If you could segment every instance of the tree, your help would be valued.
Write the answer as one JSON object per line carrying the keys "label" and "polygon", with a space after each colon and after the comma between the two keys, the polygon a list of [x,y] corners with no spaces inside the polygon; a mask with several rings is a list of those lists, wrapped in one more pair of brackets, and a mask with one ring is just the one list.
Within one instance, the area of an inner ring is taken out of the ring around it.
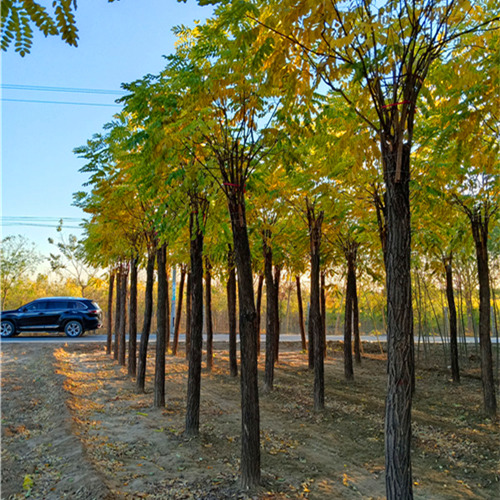
{"label": "tree", "polygon": [[[488,250],[488,239],[491,222],[499,211],[498,196],[499,190],[497,185],[493,201],[487,196],[469,206],[465,200],[457,199],[462,209],[469,219],[476,250],[477,269],[479,282],[480,305],[479,332],[481,355],[482,380],[484,399],[484,408],[487,415],[495,418],[497,406],[493,368],[493,363],[491,343],[491,315],[490,311],[491,305],[490,278]],[[489,190],[493,191],[491,184],[486,180]]]}
{"label": "tree", "polygon": [[60,234],[57,244],[53,238],[48,238],[49,243],[55,245],[60,253],[55,255],[51,253],[49,258],[52,271],[60,274],[67,273],[73,279],[75,283],[80,289],[82,297],[85,297],[85,291],[91,284],[97,280],[100,270],[88,264],[88,256],[84,244],[74,235],[70,234],[66,240],[62,232],[62,219],[56,231]]}
{"label": "tree", "polygon": [[130,269],[130,285],[129,308],[129,324],[128,365],[128,374],[133,377],[136,377],[137,365],[137,292],[139,256],[137,255],[131,258],[129,265]]}
{"label": "tree", "polygon": [[145,308],[139,348],[138,366],[137,371],[136,386],[137,392],[144,392],[145,388],[146,366],[148,345],[151,327],[153,308],[153,298],[154,272],[156,257],[156,248],[151,245],[148,249],[146,272],[145,306]]}
{"label": "tree", "polygon": [[273,262],[273,258],[271,242],[271,228],[264,226],[265,227],[262,231],[263,250],[264,258],[264,277],[266,288],[266,348],[265,371],[264,389],[267,393],[273,389],[274,373],[274,368],[276,356],[277,320],[277,311],[276,307],[277,293],[272,271]]}
{"label": "tree", "polygon": [[205,328],[207,340],[206,343],[207,361],[206,365],[207,371],[211,372],[213,368],[213,332],[212,309],[212,275],[211,271],[212,267],[209,257],[205,255]]}
{"label": "tree", "polygon": [[164,243],[158,247],[157,252],[158,287],[157,294],[157,337],[156,346],[155,369],[154,398],[154,407],[165,407],[165,366],[166,344],[166,335],[168,324],[166,312],[168,301],[167,292],[168,286],[166,265],[167,253],[167,245]]}
{"label": "tree", "polygon": [[195,436],[199,434],[199,423],[201,384],[201,374],[203,315],[203,232],[208,205],[207,200],[193,189],[190,193],[190,205],[191,209],[190,220],[190,232],[191,276],[190,280],[191,302],[192,306],[189,325],[190,331],[189,363],[186,416],[185,435],[190,436]]}
{"label": "tree", "polygon": [[[497,219],[499,190],[498,163],[498,139],[500,132],[498,117],[498,94],[497,90],[498,66],[497,34],[493,29],[485,32],[480,39],[472,31],[465,34],[462,47],[455,47],[444,65],[438,66],[430,76],[433,85],[426,97],[424,112],[426,126],[422,133],[428,149],[429,162],[439,162],[441,175],[434,175],[434,185],[440,187],[440,194],[443,199],[454,202],[467,217],[476,249],[477,274],[479,284],[480,306],[479,338],[481,353],[481,369],[483,390],[484,408],[487,415],[494,416],[497,408],[490,334],[490,291],[488,242],[490,231]],[[451,253],[445,264],[447,272],[451,272]],[[457,81],[451,88],[446,82]],[[445,175],[451,171],[454,175]]]}
{"label": "tree", "polygon": [[[137,269],[142,260],[141,256],[146,250],[148,254],[144,325],[141,338],[139,366],[137,385],[139,391],[144,391],[145,366],[152,310],[152,294],[154,262],[149,262],[156,251],[156,240],[153,229],[154,221],[155,200],[150,200],[143,190],[142,185],[134,182],[134,172],[144,160],[136,151],[141,149],[137,144],[133,132],[136,128],[130,114],[122,113],[116,115],[114,121],[105,125],[106,134],[95,134],[85,145],[75,149],[75,153],[88,162],[79,170],[90,175],[90,180],[85,184],[93,186],[90,192],[79,192],[74,194],[74,204],[90,215],[90,220],[84,222],[85,235],[84,246],[88,258],[97,265],[104,267],[121,268],[124,261],[130,261],[130,317],[128,372],[135,377],[137,369],[137,320],[136,315],[137,293]],[[121,324],[122,316],[117,308],[116,324],[117,330],[115,353],[117,353],[119,339],[118,330],[126,326]],[[124,363],[125,341],[123,343],[120,361]],[[117,307],[123,297],[117,292]],[[123,338],[126,331],[122,330]]]}
{"label": "tree", "polygon": [[107,317],[108,321],[107,330],[107,339],[106,350],[108,355],[111,355],[112,344],[113,320],[113,296],[114,286],[116,275],[116,271],[112,270],[109,277],[108,294],[108,298]]}
{"label": "tree", "polygon": [[[3,0],[1,11],[1,38],[0,45],[2,50],[6,51],[14,39],[15,41],[15,50],[23,57],[30,52],[33,38],[33,25],[46,36],[61,36],[61,39],[69,45],[76,47],[78,39],[78,30],[76,26],[75,13],[77,6],[76,0],[53,0],[52,5],[53,13],[49,13],[41,3],[33,0]],[[115,0],[107,0],[111,3]]]}
{"label": "tree", "polygon": [[[275,104],[259,94],[259,79],[248,74],[244,65],[233,71],[235,57],[241,62],[245,60],[244,54],[231,54],[231,40],[220,31],[217,26],[210,24],[193,33],[185,33],[185,39],[195,34],[189,59],[178,57],[173,60],[180,72],[177,79],[192,91],[186,98],[186,106],[179,121],[184,133],[184,141],[188,140],[193,156],[203,168],[207,175],[212,177],[225,197],[230,217],[238,281],[241,370],[242,443],[241,462],[241,480],[243,488],[253,488],[260,483],[260,424],[257,367],[257,316],[254,298],[252,263],[246,216],[246,187],[251,175],[269,151],[271,144],[266,135],[267,127],[260,127],[260,120],[271,119]],[[206,58],[207,53],[213,54],[213,58]],[[186,43],[184,49],[190,48]]]}
{"label": "tree", "polygon": [[231,376],[235,377],[238,375],[237,352],[237,331],[236,298],[237,290],[236,273],[233,250],[230,244],[229,246],[228,255],[228,275],[226,288],[227,292],[228,317],[229,329],[229,354],[230,372]]}
{"label": "tree", "polygon": [[182,313],[182,309],[184,290],[184,286],[186,274],[186,265],[181,265],[181,273],[179,287],[178,297],[176,309],[174,331],[174,335],[172,353],[175,357],[177,355],[180,329],[180,325]]}
{"label": "tree", "polygon": [[[347,273],[345,299],[344,336],[344,373],[347,380],[353,379],[354,375],[352,357],[352,342],[353,326],[358,323],[359,319],[357,308],[356,271],[358,249],[360,244],[350,233],[345,236],[339,235],[339,242],[345,256],[347,263]],[[357,337],[358,347],[356,350],[357,357],[359,354],[359,328]]]}
{"label": "tree", "polygon": [[390,1],[382,5],[368,1],[319,3],[313,8],[305,2],[266,2],[257,16],[253,9],[249,15],[263,27],[260,44],[273,59],[265,62],[269,75],[275,82],[281,79],[284,65],[292,85],[302,93],[308,93],[308,86],[321,81],[334,93],[342,96],[347,106],[377,134],[383,161],[386,195],[387,233],[388,384],[385,425],[387,498],[391,499],[413,499],[411,463],[411,416],[413,376],[412,313],[410,263],[411,247],[410,205],[411,155],[417,101],[432,63],[457,42],[464,33],[479,32],[499,18],[496,10],[485,19],[483,15],[485,5],[470,6],[469,2],[441,0],[420,0],[413,3]]}
{"label": "tree", "polygon": [[301,338],[301,342],[302,350],[306,351],[307,347],[304,322],[303,311],[302,297],[300,276],[297,275],[295,278],[296,280],[297,298],[298,304],[299,318],[299,322]]}
{"label": "tree", "polygon": [[322,331],[323,333],[320,305],[320,250],[321,244],[322,226],[324,215],[324,211],[318,211],[315,204],[306,199],[306,204],[310,246],[310,256],[311,264],[310,277],[311,281],[310,288],[310,303],[309,338],[309,352],[313,351],[313,366],[315,375],[314,380],[314,406],[315,410],[320,410],[324,409],[324,352],[325,348]]}
{"label": "tree", "polygon": [[9,292],[15,285],[27,277],[27,274],[33,271],[41,259],[37,253],[33,244],[28,241],[25,237],[19,235],[15,236],[7,236],[1,240],[0,251],[0,264],[1,302],[2,310],[5,306]]}
{"label": "tree", "polygon": [[126,261],[121,263],[121,267],[120,271],[121,275],[119,282],[119,286],[117,290],[117,294],[119,306],[117,308],[117,312],[119,315],[119,320],[117,329],[118,351],[118,361],[121,366],[126,366],[126,337],[127,315],[127,299],[128,283],[129,269],[128,262]]}

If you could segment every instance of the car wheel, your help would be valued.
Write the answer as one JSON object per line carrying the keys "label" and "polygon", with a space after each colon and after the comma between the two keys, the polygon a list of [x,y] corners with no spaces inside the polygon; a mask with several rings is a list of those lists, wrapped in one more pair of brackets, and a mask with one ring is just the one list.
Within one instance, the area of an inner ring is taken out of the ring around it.
{"label": "car wheel", "polygon": [[77,337],[83,334],[83,329],[82,325],[79,321],[73,320],[71,321],[70,321],[66,324],[64,329],[65,333],[68,337]]}
{"label": "car wheel", "polygon": [[14,324],[10,321],[4,320],[5,321],[1,321],[1,337],[10,337],[15,336],[16,332]]}

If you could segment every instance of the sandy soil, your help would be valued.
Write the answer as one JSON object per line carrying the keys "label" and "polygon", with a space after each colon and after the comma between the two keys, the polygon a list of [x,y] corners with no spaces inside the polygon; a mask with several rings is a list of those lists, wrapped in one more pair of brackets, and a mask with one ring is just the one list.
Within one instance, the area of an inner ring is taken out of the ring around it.
{"label": "sandy soil", "polygon": [[[242,492],[238,487],[240,417],[239,406],[239,380],[229,376],[227,354],[222,345],[216,352],[214,372],[202,374],[201,436],[196,440],[183,437],[187,364],[182,357],[167,356],[166,408],[152,408],[152,392],[154,359],[150,358],[146,394],[135,394],[135,386],[122,367],[106,355],[102,346],[76,344],[57,346],[51,345],[3,344],[2,349],[2,499],[116,499],[201,499],[258,498],[327,499],[384,498],[383,422],[385,382],[385,360],[383,354],[365,353],[361,367],[355,367],[355,380],[347,384],[343,378],[343,363],[339,346],[330,349],[325,366],[326,382],[326,411],[317,413],[312,410],[312,373],[308,370],[305,354],[283,345],[275,379],[275,391],[261,396],[262,487],[256,492]],[[417,499],[491,499],[500,497],[498,426],[481,415],[481,387],[477,359],[463,361],[462,385],[453,385],[436,351],[436,362],[419,360],[413,417],[414,425],[413,461],[414,493]]]}

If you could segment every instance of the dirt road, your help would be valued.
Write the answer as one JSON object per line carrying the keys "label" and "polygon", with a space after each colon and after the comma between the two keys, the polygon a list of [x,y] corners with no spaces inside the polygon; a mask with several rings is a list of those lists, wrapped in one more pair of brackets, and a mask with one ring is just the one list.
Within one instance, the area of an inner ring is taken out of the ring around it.
{"label": "dirt road", "polygon": [[[325,366],[326,392],[326,411],[316,414],[312,408],[312,374],[308,369],[305,353],[283,347],[276,372],[274,392],[261,395],[262,488],[250,493],[241,492],[238,487],[240,417],[239,404],[239,380],[229,376],[227,350],[216,350],[214,372],[203,372],[202,387],[201,433],[200,438],[188,440],[183,436],[187,365],[183,357],[167,357],[167,403],[164,409],[152,409],[152,392],[154,359],[150,359],[146,394],[136,395],[134,383],[123,368],[105,354],[102,346],[69,344],[65,346],[11,344],[2,346],[2,499],[61,499],[213,499],[246,498],[375,499],[384,498],[383,422],[385,382],[385,361],[383,355],[365,353],[361,367],[355,367],[355,381],[344,382],[341,352],[330,351]],[[465,361],[461,386],[452,385],[443,367],[429,362],[417,370],[417,388],[414,404],[414,433],[413,458],[415,499],[498,499],[498,426],[481,415],[481,390],[477,363]]]}

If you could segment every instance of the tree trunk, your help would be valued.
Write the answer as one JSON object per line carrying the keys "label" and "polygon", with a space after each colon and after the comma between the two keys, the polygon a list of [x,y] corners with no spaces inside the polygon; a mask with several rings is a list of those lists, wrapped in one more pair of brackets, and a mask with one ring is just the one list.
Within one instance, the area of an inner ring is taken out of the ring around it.
{"label": "tree trunk", "polygon": [[354,341],[354,346],[355,360],[357,364],[361,364],[361,343],[359,325],[359,311],[358,300],[357,287],[356,266],[353,272],[352,308],[353,333]]}
{"label": "tree trunk", "polygon": [[260,355],[261,347],[261,312],[262,294],[264,279],[264,275],[260,274],[259,276],[257,290],[257,301],[256,305],[257,319],[257,349],[258,355]]}
{"label": "tree trunk", "polygon": [[242,191],[234,187],[228,197],[228,206],[231,220],[238,279],[240,340],[241,362],[241,398],[242,420],[241,484],[244,489],[255,488],[260,482],[260,423],[257,362],[257,314],[255,308],[251,257],[245,212],[245,203]]}
{"label": "tree trunk", "polygon": [[165,355],[169,351],[170,343],[170,309],[169,288],[169,276],[167,266],[167,255],[165,249],[165,326]]}
{"label": "tree trunk", "polygon": [[158,284],[157,291],[157,329],[154,390],[154,407],[159,408],[165,406],[165,367],[166,345],[166,336],[168,327],[166,310],[167,312],[168,297],[167,292],[168,286],[166,266],[166,244],[162,244],[157,251]]}
{"label": "tree trunk", "polygon": [[274,363],[278,362],[279,358],[279,345],[281,324],[280,323],[280,286],[281,270],[281,266],[275,265],[274,285],[275,293],[274,299],[275,315],[274,343]]}
{"label": "tree trunk", "polygon": [[121,366],[126,366],[126,337],[127,315],[127,299],[128,277],[128,268],[127,264],[123,264],[122,269],[122,276],[120,290],[120,321],[119,340],[119,344],[118,361]]}
{"label": "tree trunk", "polygon": [[129,314],[129,339],[128,374],[135,377],[137,368],[137,276],[139,259],[137,255],[131,260],[130,283]]}
{"label": "tree trunk", "polygon": [[186,273],[186,268],[184,264],[181,268],[181,272],[176,310],[174,331],[173,348],[173,355],[176,356],[178,351],[179,336],[180,330],[180,326],[182,311],[183,296],[184,288],[184,284]]}
{"label": "tree trunk", "polygon": [[205,318],[206,340],[206,348],[207,356],[206,367],[209,372],[211,372],[213,368],[213,333],[212,310],[211,287],[211,265],[208,257],[205,257]]}
{"label": "tree trunk", "polygon": [[140,341],[136,386],[137,392],[143,393],[145,389],[145,384],[147,357],[148,344],[151,327],[153,307],[154,266],[155,267],[156,252],[154,250],[150,249],[148,253],[148,257],[146,271],[145,307],[143,323]]}
{"label": "tree trunk", "polygon": [[191,336],[192,300],[192,288],[191,271],[189,271],[187,275],[186,298],[186,314],[185,337],[185,351],[186,359],[189,359]]}
{"label": "tree trunk", "polygon": [[236,327],[237,323],[236,314],[236,275],[234,258],[234,254],[231,246],[228,253],[228,270],[227,293],[228,314],[229,332],[229,355],[230,375],[234,377],[238,376],[237,353],[237,344]]}
{"label": "tree trunk", "polygon": [[320,298],[320,305],[321,315],[322,325],[321,323],[322,328],[323,344],[325,346],[324,351],[324,356],[326,359],[326,291],[325,278],[326,280],[325,271],[321,272],[320,291],[321,291]]}
{"label": "tree trunk", "polygon": [[481,359],[481,369],[484,403],[484,408],[487,415],[493,418],[496,414],[497,408],[493,370],[493,363],[490,330],[491,326],[490,307],[490,292],[489,269],[487,241],[488,243],[488,213],[486,207],[484,218],[481,213],[481,207],[475,207],[470,213],[470,218],[476,250],[477,265],[479,286],[480,303],[479,308],[479,335]]}
{"label": "tree trunk", "polygon": [[277,311],[276,304],[276,290],[272,270],[272,249],[269,244],[270,234],[270,230],[265,230],[263,236],[264,270],[264,275],[266,287],[266,353],[265,366],[264,389],[266,392],[273,391],[274,372],[275,350],[276,320],[275,316]]}
{"label": "tree trunk", "polygon": [[386,272],[387,310],[388,380],[385,419],[385,440],[386,490],[388,500],[401,500],[412,499],[411,433],[412,382],[414,362],[412,355],[412,302],[410,264],[411,250],[410,201],[409,191],[410,175],[410,147],[404,144],[399,174],[396,155],[397,145],[395,140],[389,148],[386,142],[381,141],[382,148],[386,189],[387,243]]}
{"label": "tree trunk", "polygon": [[302,351],[306,351],[307,347],[305,331],[304,319],[302,299],[300,277],[296,275],[297,297],[298,302],[299,322],[301,338]]}
{"label": "tree trunk", "polygon": [[119,333],[121,328],[120,324],[121,320],[121,292],[122,273],[121,262],[117,270],[116,287],[116,291],[115,318],[114,346],[113,352],[114,360],[118,361],[120,336],[119,337]]}
{"label": "tree trunk", "polygon": [[353,285],[351,267],[352,269],[351,255],[348,253],[348,269],[346,282],[345,303],[344,330],[344,375],[346,380],[352,380],[354,377],[352,351],[352,327],[353,323],[352,318],[352,289]]}
{"label": "tree trunk", "polygon": [[313,207],[307,200],[307,214],[309,230],[310,246],[311,272],[310,313],[309,329],[310,349],[311,352],[311,343],[313,347],[314,387],[314,409],[317,411],[324,409],[324,350],[320,304],[320,256],[321,228],[324,214],[321,210],[317,215]]}
{"label": "tree trunk", "polygon": [[454,296],[452,266],[452,256],[451,254],[443,260],[446,273],[446,292],[448,305],[449,315],[450,341],[450,355],[452,378],[454,383],[460,383],[460,378],[458,354],[457,327],[457,314]]}
{"label": "tree trunk", "polygon": [[110,276],[109,286],[108,293],[108,308],[107,315],[108,319],[107,332],[107,344],[106,351],[108,355],[111,355],[112,347],[113,318],[113,296],[115,277],[115,271],[111,271]]}
{"label": "tree trunk", "polygon": [[192,212],[190,216],[190,252],[191,270],[188,280],[191,297],[187,302],[191,304],[189,325],[190,329],[189,361],[187,400],[185,434],[190,437],[199,435],[200,413],[201,374],[203,331],[203,234],[198,215],[197,199],[192,198]]}

